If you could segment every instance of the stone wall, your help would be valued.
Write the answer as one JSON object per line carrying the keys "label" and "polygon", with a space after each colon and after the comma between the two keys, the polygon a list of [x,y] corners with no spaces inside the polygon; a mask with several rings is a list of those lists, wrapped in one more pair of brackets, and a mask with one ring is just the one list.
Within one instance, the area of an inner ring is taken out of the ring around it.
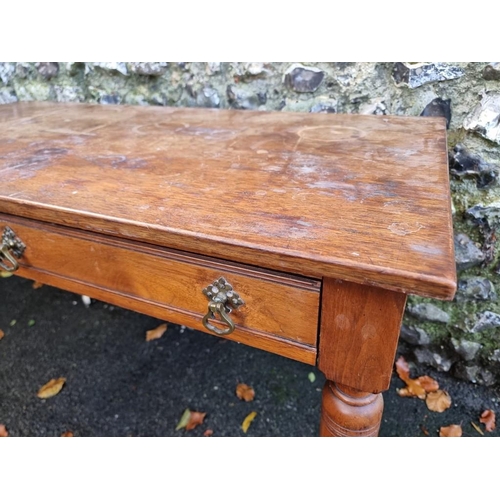
{"label": "stone wall", "polygon": [[471,381],[488,385],[500,381],[500,308],[495,290],[499,290],[500,274],[499,254],[495,235],[500,223],[500,190],[497,178],[500,165],[500,63],[223,63],[76,63],[0,63],[0,104],[30,100],[44,100],[122,104],[210,107],[332,113],[348,113],[445,116],[449,124],[449,146],[457,267],[459,271],[458,294],[453,302],[442,302],[409,297],[400,348],[421,363],[426,363]]}

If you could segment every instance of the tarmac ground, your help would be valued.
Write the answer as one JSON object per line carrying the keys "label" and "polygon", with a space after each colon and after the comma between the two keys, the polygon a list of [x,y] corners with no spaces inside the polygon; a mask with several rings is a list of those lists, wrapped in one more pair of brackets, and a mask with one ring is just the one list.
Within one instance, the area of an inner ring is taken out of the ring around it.
{"label": "tarmac ground", "polygon": [[[96,301],[86,306],[80,296],[48,286],[34,289],[31,281],[14,276],[0,281],[0,328],[6,334],[0,341],[0,424],[5,424],[10,436],[58,436],[69,431],[78,436],[202,436],[209,430],[216,436],[316,436],[318,432],[321,394],[324,377],[316,368],[221,338],[171,324],[161,339],[145,342],[145,332],[159,325],[159,320]],[[487,433],[478,418],[486,408],[500,413],[500,387],[487,388],[455,379],[447,374],[417,366],[412,369],[412,377],[425,374],[434,377],[452,398],[452,407],[442,413],[430,412],[422,400],[400,397],[395,390],[405,384],[394,374],[390,389],[384,394],[385,406],[380,436],[437,436],[442,425],[461,424],[464,436],[482,437],[470,422],[475,423],[486,437],[499,436],[499,430]],[[174,430],[186,408],[206,414],[204,422],[193,430]],[[50,399],[38,399],[38,389],[52,378],[64,377],[67,381],[61,392]],[[243,382],[255,389],[255,399],[250,402],[240,401],[235,394],[236,385]],[[245,435],[240,426],[246,416],[254,410],[257,414]]]}

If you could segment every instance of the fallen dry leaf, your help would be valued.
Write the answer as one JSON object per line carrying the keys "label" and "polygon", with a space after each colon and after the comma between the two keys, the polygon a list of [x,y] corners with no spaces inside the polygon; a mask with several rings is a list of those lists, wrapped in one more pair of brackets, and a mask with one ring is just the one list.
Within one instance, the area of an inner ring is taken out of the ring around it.
{"label": "fallen dry leaf", "polygon": [[0,437],[8,437],[9,434],[5,426],[6,425],[0,424]]}
{"label": "fallen dry leaf", "polygon": [[239,399],[248,402],[253,401],[255,396],[255,392],[253,388],[245,384],[241,383],[237,385],[236,390],[236,394]]}
{"label": "fallen dry leaf", "polygon": [[396,389],[397,394],[402,397],[415,397],[415,394],[412,393],[407,386],[405,387],[400,389]]}
{"label": "fallen dry leaf", "polygon": [[186,426],[186,430],[191,430],[198,426],[202,424],[206,415],[206,413],[196,412],[191,412],[191,413],[189,421]]}
{"label": "fallen dry leaf", "polygon": [[398,395],[402,397],[417,397],[425,400],[427,393],[436,391],[439,389],[439,385],[437,381],[426,375],[418,377],[417,379],[412,379],[410,376],[410,371],[409,366],[403,356],[400,356],[396,362],[396,371],[401,380],[402,380],[407,384],[406,387],[397,390]]}
{"label": "fallen dry leaf", "polygon": [[484,436],[484,434],[480,427],[474,422],[471,422],[471,424],[476,431],[482,436]]}
{"label": "fallen dry leaf", "polygon": [[209,429],[205,430],[205,431],[203,435],[204,437],[208,437],[212,436],[214,431],[212,429]]}
{"label": "fallen dry leaf", "polygon": [[396,371],[401,380],[405,381],[406,382],[409,378],[410,380],[409,372],[410,374],[409,366],[404,357],[400,356],[396,362],[395,364],[396,366]]}
{"label": "fallen dry leaf", "polygon": [[437,391],[439,389],[439,385],[437,381],[429,376],[425,375],[417,378],[416,380],[423,389],[428,393]]}
{"label": "fallen dry leaf", "polygon": [[462,426],[453,424],[446,427],[441,427],[439,432],[439,436],[442,437],[461,437],[462,435]]}
{"label": "fallen dry leaf", "polygon": [[183,414],[175,430],[177,431],[183,428],[187,430],[191,430],[203,423],[206,413],[197,412],[186,409]]}
{"label": "fallen dry leaf", "polygon": [[489,409],[487,409],[481,414],[480,421],[481,423],[485,424],[485,429],[487,432],[491,432],[495,430],[496,426],[495,421],[495,412]]}
{"label": "fallen dry leaf", "polygon": [[153,329],[146,332],[146,341],[150,341],[155,340],[161,338],[167,329],[167,325],[168,324],[164,323]]}
{"label": "fallen dry leaf", "polygon": [[0,328],[0,341],[5,335],[5,334]]}
{"label": "fallen dry leaf", "polygon": [[419,384],[417,380],[414,380],[409,378],[405,381],[407,386],[401,389],[397,389],[398,395],[402,397],[417,397],[420,399],[426,399],[426,392],[424,388]]}
{"label": "fallen dry leaf", "polygon": [[257,415],[257,412],[254,411],[252,412],[246,416],[243,422],[241,427],[244,433],[247,433],[248,429],[249,429],[250,425]]}
{"label": "fallen dry leaf", "polygon": [[56,395],[60,392],[66,381],[66,378],[60,378],[56,379],[52,379],[47,383],[41,387],[37,394],[38,398],[46,399],[52,397]]}
{"label": "fallen dry leaf", "polygon": [[1,271],[0,273],[0,277],[5,278],[7,278],[13,276],[13,273],[12,273],[5,271]]}
{"label": "fallen dry leaf", "polygon": [[62,433],[60,437],[74,437],[74,436],[73,432],[69,431],[65,431],[67,432]]}
{"label": "fallen dry leaf", "polygon": [[190,417],[190,413],[191,413],[189,409],[186,409],[181,417],[181,418],[178,423],[175,430],[177,431],[183,428],[185,428],[188,422]]}
{"label": "fallen dry leaf", "polygon": [[451,398],[447,392],[443,390],[437,390],[439,391],[432,392],[427,395],[426,402],[428,409],[435,412],[439,412],[439,413],[443,412],[451,406]]}
{"label": "fallen dry leaf", "polygon": [[32,284],[32,288],[34,289],[38,289],[44,286],[43,285],[43,284],[39,282],[35,281]]}

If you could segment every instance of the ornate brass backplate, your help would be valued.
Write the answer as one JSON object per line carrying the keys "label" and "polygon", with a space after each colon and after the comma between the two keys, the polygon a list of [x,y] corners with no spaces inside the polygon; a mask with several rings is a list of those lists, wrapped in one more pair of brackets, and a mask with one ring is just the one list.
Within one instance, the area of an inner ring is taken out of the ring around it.
{"label": "ornate brass backplate", "polygon": [[[224,277],[220,277],[210,285],[203,289],[203,292],[210,301],[208,305],[208,311],[202,321],[203,325],[209,330],[219,335],[227,335],[233,332],[235,327],[234,323],[228,313],[244,304],[238,293],[234,291],[232,286],[227,281]],[[226,324],[227,328],[222,330],[209,323],[208,319],[217,319],[217,313],[220,320]]]}

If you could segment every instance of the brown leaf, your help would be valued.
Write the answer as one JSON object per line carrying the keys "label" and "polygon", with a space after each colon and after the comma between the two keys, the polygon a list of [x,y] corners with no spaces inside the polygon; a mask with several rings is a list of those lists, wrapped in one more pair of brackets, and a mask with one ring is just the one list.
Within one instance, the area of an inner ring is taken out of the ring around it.
{"label": "brown leaf", "polygon": [[5,334],[0,328],[0,341],[3,337],[4,339]]}
{"label": "brown leaf", "polygon": [[439,432],[439,436],[442,437],[461,437],[462,435],[462,426],[453,424],[446,427],[441,427]]}
{"label": "brown leaf", "polygon": [[437,391],[439,389],[439,385],[437,381],[429,376],[425,375],[417,378],[416,380],[423,389],[428,393]]}
{"label": "brown leaf", "polygon": [[198,426],[202,424],[206,415],[206,413],[204,413],[192,411],[190,417],[189,421],[186,426],[186,430],[191,430]]}
{"label": "brown leaf", "polygon": [[400,356],[396,362],[396,370],[400,379],[404,381],[407,385],[406,387],[397,390],[398,395],[402,397],[417,397],[420,399],[425,399],[426,395],[426,390],[424,385],[429,386],[429,380],[433,380],[429,377],[425,376],[413,380],[410,376],[409,366],[403,356]]}
{"label": "brown leaf", "polygon": [[254,411],[247,415],[244,420],[241,427],[244,433],[246,433],[247,432],[250,425],[257,415],[257,412]]}
{"label": "brown leaf", "polygon": [[72,431],[67,431],[63,433],[62,433],[60,437],[74,437],[74,435]]}
{"label": "brown leaf", "polygon": [[395,364],[396,366],[396,371],[401,380],[405,381],[406,382],[410,378],[409,374],[410,372],[408,364],[403,356],[400,356],[396,362]]}
{"label": "brown leaf", "polygon": [[204,437],[208,437],[212,436],[214,431],[211,429],[206,429],[203,435]]}
{"label": "brown leaf", "polygon": [[42,287],[43,285],[42,283],[35,281],[32,284],[32,288],[34,289],[38,289]]}
{"label": "brown leaf", "polygon": [[164,323],[153,329],[146,332],[146,341],[156,340],[157,339],[161,338],[167,329],[167,325],[168,324]]}
{"label": "brown leaf", "polygon": [[197,412],[186,409],[183,414],[175,430],[179,430],[183,428],[187,430],[191,430],[203,423],[206,413]]}
{"label": "brown leaf", "polygon": [[38,398],[46,399],[52,397],[56,395],[60,392],[66,381],[66,378],[60,378],[56,379],[52,379],[47,383],[41,387],[37,394]]}
{"label": "brown leaf", "polygon": [[426,403],[429,410],[440,413],[443,412],[451,406],[451,398],[447,392],[443,390],[438,390],[428,394],[426,399]]}
{"label": "brown leaf", "polygon": [[419,384],[418,380],[414,380],[409,377],[406,381],[407,385],[406,387],[398,391],[399,396],[417,397],[420,399],[425,399],[426,395],[425,389]]}
{"label": "brown leaf", "polygon": [[5,426],[6,425],[0,424],[0,437],[8,437],[9,435],[9,434]]}
{"label": "brown leaf", "polygon": [[480,421],[481,423],[485,424],[485,429],[487,432],[491,432],[495,430],[496,426],[495,421],[495,412],[489,409],[487,409],[481,414]]}
{"label": "brown leaf", "polygon": [[400,397],[415,397],[415,394],[412,393],[408,387],[408,386],[405,387],[400,389],[396,389],[397,392]]}
{"label": "brown leaf", "polygon": [[255,396],[255,392],[253,388],[245,384],[241,383],[237,385],[236,390],[236,394],[239,399],[248,402],[253,401]]}

